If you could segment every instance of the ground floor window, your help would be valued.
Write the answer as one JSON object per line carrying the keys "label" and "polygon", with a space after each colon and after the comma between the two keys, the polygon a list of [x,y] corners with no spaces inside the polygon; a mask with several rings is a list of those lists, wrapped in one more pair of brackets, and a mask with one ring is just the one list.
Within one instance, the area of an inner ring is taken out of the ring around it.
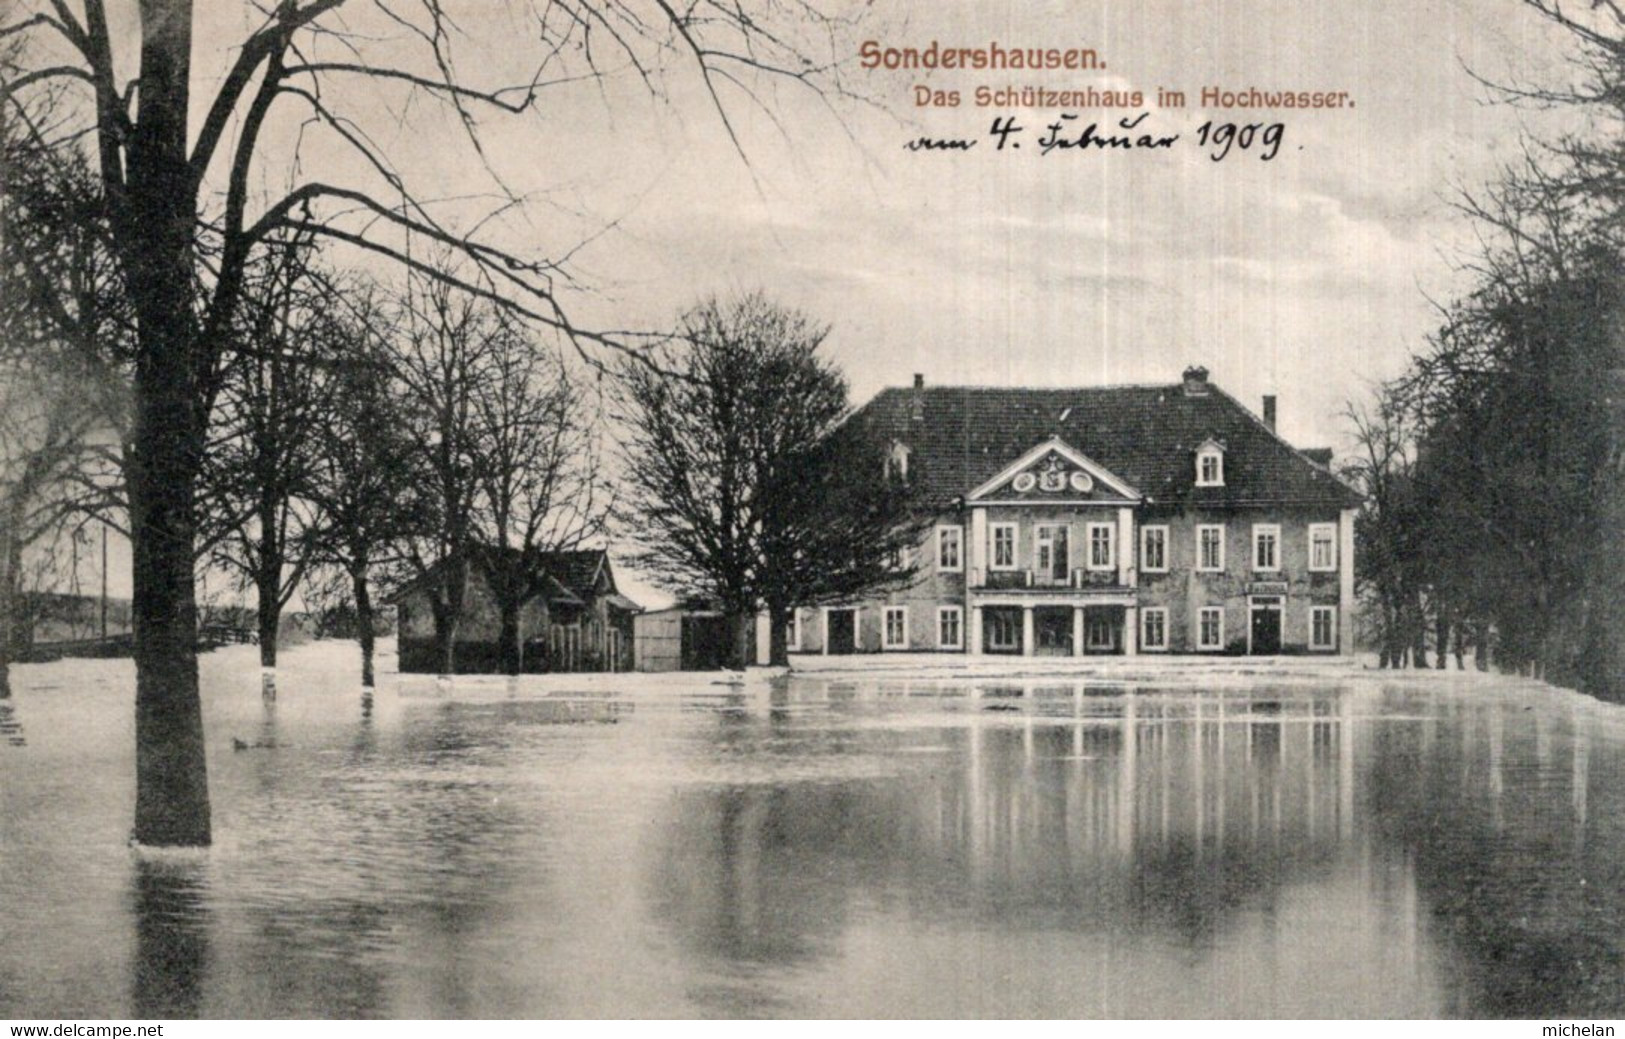
{"label": "ground floor window", "polygon": [[939,607],[939,647],[945,649],[959,649],[963,647],[962,608],[958,606]]}
{"label": "ground floor window", "polygon": [[1145,650],[1166,650],[1168,646],[1167,613],[1166,608],[1147,608],[1141,612],[1141,648]]}
{"label": "ground floor window", "polygon": [[1311,610],[1311,633],[1310,648],[1318,650],[1330,650],[1336,648],[1337,632],[1337,608],[1330,606],[1313,606]]}
{"label": "ground floor window", "polygon": [[901,649],[907,647],[907,607],[887,607],[884,612],[883,649]]}
{"label": "ground floor window", "polygon": [[1116,625],[1111,616],[1104,610],[1090,609],[1085,612],[1085,646],[1087,650],[1103,651],[1116,649]]}
{"label": "ground floor window", "polygon": [[797,610],[791,609],[788,614],[786,625],[786,642],[788,651],[799,651],[801,647],[800,642],[800,627]]}
{"label": "ground floor window", "polygon": [[985,635],[986,649],[996,652],[1007,652],[1019,650],[1021,643],[1021,621],[1019,611],[1014,609],[990,608],[986,611]]}
{"label": "ground floor window", "polygon": [[1204,607],[1200,609],[1197,649],[1210,651],[1222,649],[1224,642],[1224,612],[1222,607]]}

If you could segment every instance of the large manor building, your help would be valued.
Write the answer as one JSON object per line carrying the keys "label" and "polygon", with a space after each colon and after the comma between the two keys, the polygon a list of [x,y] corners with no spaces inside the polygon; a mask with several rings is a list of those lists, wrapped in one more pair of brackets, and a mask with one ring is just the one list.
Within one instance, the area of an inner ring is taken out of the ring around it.
{"label": "large manor building", "polygon": [[797,609],[790,640],[792,652],[834,654],[895,651],[1027,655],[1352,653],[1354,522],[1359,495],[1329,471],[1330,451],[1295,449],[1275,433],[1275,400],[1266,396],[1261,418],[1211,383],[1204,368],[1190,368],[1177,384],[1066,389],[927,387],[918,375],[912,388],[884,390],[855,416],[890,443],[889,465],[918,488],[939,513],[916,557],[912,584],[869,600]]}

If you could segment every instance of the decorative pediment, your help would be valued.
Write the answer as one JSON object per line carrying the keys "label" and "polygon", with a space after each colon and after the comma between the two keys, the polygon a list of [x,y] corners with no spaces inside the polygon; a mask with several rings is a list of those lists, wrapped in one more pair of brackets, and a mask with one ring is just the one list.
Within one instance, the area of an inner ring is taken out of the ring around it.
{"label": "decorative pediment", "polygon": [[1039,444],[968,495],[966,500],[1035,501],[1073,502],[1080,501],[1136,501],[1141,497],[1140,492],[1057,437]]}

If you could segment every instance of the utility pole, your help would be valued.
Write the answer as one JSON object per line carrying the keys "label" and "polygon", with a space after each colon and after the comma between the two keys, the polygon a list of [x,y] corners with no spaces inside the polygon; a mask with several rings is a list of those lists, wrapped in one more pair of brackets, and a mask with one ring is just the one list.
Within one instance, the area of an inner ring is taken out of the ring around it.
{"label": "utility pole", "polygon": [[108,541],[107,524],[103,523],[101,533],[101,550],[102,556],[101,579],[100,615],[100,636],[104,641],[108,635]]}

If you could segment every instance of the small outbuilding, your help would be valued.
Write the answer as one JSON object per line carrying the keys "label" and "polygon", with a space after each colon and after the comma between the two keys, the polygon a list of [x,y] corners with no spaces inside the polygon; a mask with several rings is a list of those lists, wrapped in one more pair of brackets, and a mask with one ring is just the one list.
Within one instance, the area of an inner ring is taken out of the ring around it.
{"label": "small outbuilding", "polygon": [[[642,608],[617,590],[611,561],[606,550],[598,549],[541,553],[528,586],[535,589],[520,609],[521,670],[527,673],[631,670],[633,665],[633,623]],[[458,673],[494,673],[500,670],[500,611],[480,567],[470,566],[465,588],[463,608],[453,654]],[[400,667],[403,673],[438,673],[441,669],[434,638],[434,619],[428,588],[434,575],[405,584],[395,595]],[[518,551],[504,551],[498,555],[514,566],[525,565]]]}
{"label": "small outbuilding", "polygon": [[[686,604],[640,614],[634,621],[635,666],[638,671],[646,672],[719,670],[723,668],[728,648],[727,618],[720,611],[701,604]],[[754,618],[751,642],[753,657],[746,663],[755,664],[765,663],[769,656],[767,618],[763,615]]]}

